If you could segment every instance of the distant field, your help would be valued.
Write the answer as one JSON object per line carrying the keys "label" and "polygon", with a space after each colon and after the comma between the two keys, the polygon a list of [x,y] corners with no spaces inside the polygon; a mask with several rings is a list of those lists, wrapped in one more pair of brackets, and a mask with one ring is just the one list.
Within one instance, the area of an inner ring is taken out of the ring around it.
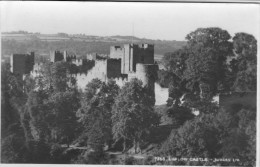
{"label": "distant field", "polygon": [[116,36],[106,37],[96,36],[78,35],[74,35],[44,34],[30,33],[24,34],[20,34],[4,33],[1,38],[2,42],[2,48],[1,55],[9,55],[15,53],[23,53],[27,52],[34,51],[39,54],[48,54],[50,50],[66,50],[74,53],[77,55],[85,55],[89,53],[109,54],[110,50],[110,46],[127,44],[133,42],[139,44],[143,43],[154,44],[155,56],[155,60],[159,62],[165,53],[174,51],[184,46],[187,43],[184,41],[176,41],[156,40],[140,38],[128,36]]}

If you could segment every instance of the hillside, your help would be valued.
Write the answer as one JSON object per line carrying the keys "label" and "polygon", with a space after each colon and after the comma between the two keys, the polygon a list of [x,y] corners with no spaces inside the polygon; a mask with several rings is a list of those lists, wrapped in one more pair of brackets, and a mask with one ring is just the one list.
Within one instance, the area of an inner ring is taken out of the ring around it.
{"label": "hillside", "polygon": [[8,55],[14,53],[22,53],[35,50],[36,54],[44,55],[48,54],[50,50],[67,50],[73,52],[78,55],[83,55],[94,52],[102,54],[109,54],[110,46],[117,45],[122,45],[128,43],[149,43],[155,45],[155,56],[158,60],[165,52],[171,52],[184,46],[187,43],[184,41],[174,41],[162,40],[142,39],[137,37],[127,36],[106,36],[106,37],[81,34],[75,34],[69,35],[64,33],[52,34],[29,33],[22,31],[20,32],[2,33],[2,55]]}

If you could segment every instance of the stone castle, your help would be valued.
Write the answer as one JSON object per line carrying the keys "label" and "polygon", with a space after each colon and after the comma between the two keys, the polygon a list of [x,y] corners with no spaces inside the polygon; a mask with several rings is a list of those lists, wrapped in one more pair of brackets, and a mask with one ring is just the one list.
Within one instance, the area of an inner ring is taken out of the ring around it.
{"label": "stone castle", "polygon": [[[114,79],[119,86],[122,86],[133,78],[138,78],[143,82],[143,86],[145,87],[154,94],[154,87],[157,76],[158,65],[154,62],[154,45],[146,44],[126,44],[122,46],[111,46],[109,56],[100,58],[97,54],[91,55],[87,55],[87,57],[83,59],[77,59],[76,55],[70,54],[66,51],[62,52],[58,51],[51,51],[49,61],[52,62],[65,61],[76,65],[77,66],[84,66],[86,61],[94,61],[94,66],[86,73],[79,73],[75,74],[76,80],[77,78],[78,87],[84,89],[87,83],[91,81],[92,79],[97,78],[102,81],[106,82],[110,79]],[[15,73],[23,75],[26,74],[30,74],[33,76],[37,76],[39,72],[42,67],[42,64],[34,63],[34,54],[33,52],[30,54],[16,54],[12,55],[11,62],[11,71]]]}

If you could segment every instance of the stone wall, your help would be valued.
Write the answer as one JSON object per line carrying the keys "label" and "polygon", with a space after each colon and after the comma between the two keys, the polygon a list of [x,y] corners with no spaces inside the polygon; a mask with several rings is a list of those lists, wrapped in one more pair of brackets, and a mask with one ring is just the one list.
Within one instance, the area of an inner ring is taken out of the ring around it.
{"label": "stone wall", "polygon": [[103,81],[106,79],[103,77],[107,75],[107,61],[105,60],[97,60],[95,61],[95,65],[89,72],[89,74],[93,75],[94,78],[95,76],[99,78]]}
{"label": "stone wall", "polygon": [[90,70],[89,70],[87,74],[85,73],[79,73],[75,75],[77,82],[78,87],[84,90],[86,85],[92,80],[96,78],[97,78],[104,82],[107,80],[106,77],[106,61],[101,60],[99,61],[95,61],[95,66]]}

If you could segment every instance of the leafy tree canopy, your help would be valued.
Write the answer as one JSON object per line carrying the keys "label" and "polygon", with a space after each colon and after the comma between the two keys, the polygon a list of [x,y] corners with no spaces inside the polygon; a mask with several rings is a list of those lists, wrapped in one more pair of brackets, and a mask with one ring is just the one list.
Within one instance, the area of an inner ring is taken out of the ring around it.
{"label": "leafy tree canopy", "polygon": [[[184,73],[184,77],[189,80],[190,80],[191,84],[191,88],[195,88],[194,91],[207,91],[207,94],[210,94],[209,97],[210,98],[218,92],[221,87],[225,88],[224,77],[225,79],[225,73],[227,68],[226,65],[226,61],[229,56],[233,56],[232,48],[232,44],[229,40],[232,38],[227,31],[219,28],[200,28],[185,36],[188,41],[188,48],[190,49],[191,53],[188,58],[186,62],[187,68]],[[201,84],[206,86],[201,87]],[[203,88],[208,87],[207,90]]]}
{"label": "leafy tree canopy", "polygon": [[79,118],[79,122],[83,125],[84,129],[80,137],[87,137],[87,144],[91,146],[93,149],[98,150],[102,149],[105,143],[110,144],[112,139],[112,122],[111,117],[112,115],[111,110],[114,103],[114,99],[117,95],[119,88],[114,81],[110,80],[107,84],[102,82],[98,79],[93,79],[86,87],[84,94],[83,92],[83,97],[81,101],[82,104],[80,109],[78,110],[77,115]]}
{"label": "leafy tree canopy", "polygon": [[[121,138],[127,139],[134,142],[134,146],[136,147],[141,138],[142,134],[152,126],[159,124],[159,119],[157,114],[153,110],[153,102],[150,100],[151,98],[149,93],[147,93],[146,89],[142,87],[142,82],[137,79],[133,79],[127,83],[123,86],[115,100],[115,104],[114,104],[112,112],[113,132],[114,139],[117,140]],[[124,150],[126,149],[124,146]]]}
{"label": "leafy tree canopy", "polygon": [[230,64],[234,80],[232,85],[231,85],[233,90],[238,91],[256,91],[257,70],[257,42],[255,38],[252,35],[244,33],[237,33],[233,38],[233,40],[234,50],[236,54],[236,58],[233,59]]}

